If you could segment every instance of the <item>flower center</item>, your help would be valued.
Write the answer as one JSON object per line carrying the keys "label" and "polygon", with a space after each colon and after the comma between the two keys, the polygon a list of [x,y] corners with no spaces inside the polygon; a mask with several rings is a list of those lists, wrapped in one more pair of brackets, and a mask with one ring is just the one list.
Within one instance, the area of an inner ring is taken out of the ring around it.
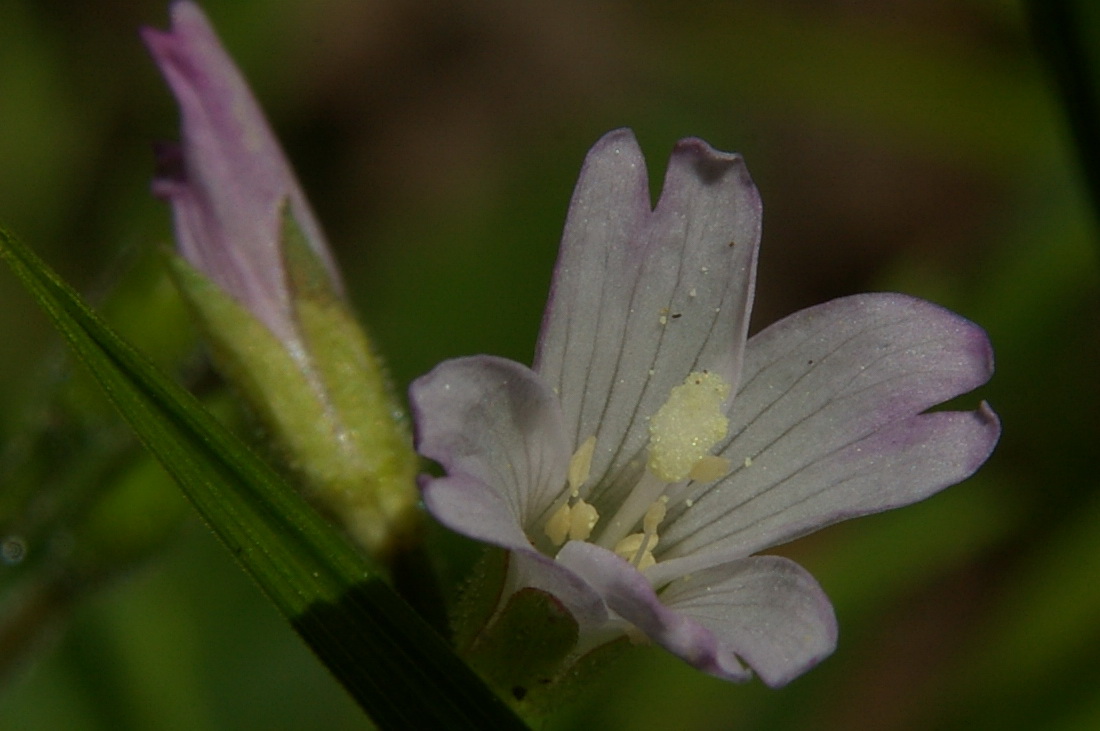
{"label": "flower center", "polygon": [[[721,477],[730,470],[730,462],[709,452],[728,435],[728,420],[721,409],[732,387],[719,376],[707,371],[692,372],[685,381],[672,389],[668,399],[649,420],[648,460],[642,478],[614,513],[595,542],[611,550],[642,570],[657,563],[653,553],[659,542],[658,527],[666,516],[670,488],[683,486],[687,481],[710,482]],[[595,436],[583,442],[571,459],[568,472],[569,494],[564,502],[548,519],[544,528],[546,536],[558,547],[568,540],[588,540],[600,517],[595,507],[581,499],[579,490],[588,479],[595,446]]]}

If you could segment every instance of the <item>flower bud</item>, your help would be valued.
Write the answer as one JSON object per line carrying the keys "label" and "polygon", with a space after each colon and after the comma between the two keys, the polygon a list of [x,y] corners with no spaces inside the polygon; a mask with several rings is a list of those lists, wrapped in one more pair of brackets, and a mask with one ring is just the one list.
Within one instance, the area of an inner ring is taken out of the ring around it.
{"label": "flower bud", "polygon": [[186,0],[172,5],[170,31],[145,29],[142,36],[179,103],[182,120],[181,142],[160,149],[160,172],[152,185],[155,194],[171,203],[179,255],[171,264],[177,283],[201,323],[219,367],[255,413],[307,495],[375,555],[382,559],[413,526],[417,499],[414,480],[416,463],[404,417],[388,384],[384,368],[344,300],[342,284],[320,228],[286,158],[252,94],[200,9]]}

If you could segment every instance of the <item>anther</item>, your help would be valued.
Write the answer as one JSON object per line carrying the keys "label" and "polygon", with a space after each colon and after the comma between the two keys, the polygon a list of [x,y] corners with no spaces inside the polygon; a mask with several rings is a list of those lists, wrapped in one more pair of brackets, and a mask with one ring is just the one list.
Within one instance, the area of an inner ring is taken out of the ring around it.
{"label": "anther", "polygon": [[731,469],[731,463],[728,459],[714,455],[705,455],[694,464],[688,476],[696,482],[713,482],[729,473]]}
{"label": "anther", "polygon": [[553,515],[548,519],[544,529],[545,534],[555,546],[561,546],[566,540],[570,530],[571,522],[571,508],[567,503],[563,503]]}
{"label": "anther", "polygon": [[572,496],[576,496],[583,485],[589,478],[597,438],[593,435],[585,440],[577,449],[570,459],[567,477]]}

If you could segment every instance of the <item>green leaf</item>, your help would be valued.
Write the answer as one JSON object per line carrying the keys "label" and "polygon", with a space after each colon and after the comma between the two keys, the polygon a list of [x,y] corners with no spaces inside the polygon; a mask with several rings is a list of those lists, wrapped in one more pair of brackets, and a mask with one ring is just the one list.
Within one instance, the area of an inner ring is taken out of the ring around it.
{"label": "green leaf", "polygon": [[380,574],[332,528],[277,473],[207,413],[197,401],[119,337],[32,252],[0,228],[0,252],[144,444],[174,478],[202,516],[319,657],[381,728],[520,729],[524,725],[384,582]]}

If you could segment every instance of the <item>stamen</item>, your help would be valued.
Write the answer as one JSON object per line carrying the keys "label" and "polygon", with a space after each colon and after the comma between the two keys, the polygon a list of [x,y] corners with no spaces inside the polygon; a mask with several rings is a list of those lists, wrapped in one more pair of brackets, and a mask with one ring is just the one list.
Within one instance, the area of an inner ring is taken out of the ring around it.
{"label": "stamen", "polygon": [[658,539],[656,535],[648,535],[640,533],[634,533],[621,540],[614,548],[614,553],[624,559],[633,564],[640,570],[648,568],[657,563],[652,551],[656,546]]}
{"label": "stamen", "polygon": [[668,500],[667,496],[662,495],[659,499],[652,504],[647,511],[643,519],[643,530],[648,535],[655,535],[658,526],[663,520],[667,513],[667,504]]}
{"label": "stamen", "polygon": [[692,467],[689,477],[696,482],[713,482],[729,473],[731,469],[731,464],[730,460],[714,455],[705,455]]}
{"label": "stamen", "polygon": [[657,528],[666,516],[668,499],[667,495],[663,495],[650,506],[643,519],[644,539],[638,549],[636,554],[632,560],[639,569],[645,568],[657,562],[653,554],[658,542]]}
{"label": "stamen", "polygon": [[588,479],[590,475],[591,467],[596,442],[596,438],[593,434],[581,444],[571,458],[569,464],[567,480],[571,491],[571,495],[575,497],[579,494],[579,490]]}
{"label": "stamen", "polygon": [[569,539],[584,541],[589,538],[599,518],[596,508],[582,499],[578,499],[571,509],[569,532]]}
{"label": "stamen", "polygon": [[555,546],[561,546],[566,540],[571,528],[572,522],[571,513],[572,511],[568,503],[563,503],[553,515],[548,519],[544,529],[545,534]]}
{"label": "stamen", "polygon": [[667,508],[668,498],[663,495],[650,505],[643,519],[643,525],[644,533],[636,533],[628,535],[615,545],[613,552],[633,564],[641,570],[657,564],[653,553],[659,541],[656,530],[667,514]]}
{"label": "stamen", "polygon": [[568,482],[572,497],[575,501],[571,511],[568,536],[570,540],[579,540],[584,541],[588,539],[599,518],[596,508],[579,497],[579,490],[589,479],[596,442],[596,435],[591,435],[578,448],[570,460],[568,475]]}
{"label": "stamen", "polygon": [[548,519],[543,531],[555,546],[561,546],[567,540],[588,540],[599,518],[596,508],[580,498],[580,489],[589,478],[596,441],[594,434],[584,441],[570,459],[567,475],[569,494],[564,502]]}
{"label": "stamen", "polygon": [[645,536],[641,533],[635,533],[629,535],[620,541],[614,548],[614,553],[628,561],[633,562],[634,557],[644,541]]}
{"label": "stamen", "polygon": [[648,470],[643,470],[639,481],[627,495],[609,520],[605,520],[601,533],[595,543],[611,550],[636,527],[654,501],[664,493],[668,486]]}
{"label": "stamen", "polygon": [[548,520],[544,529],[545,534],[555,546],[561,546],[567,540],[587,540],[590,536],[594,527],[598,521],[599,515],[595,507],[581,499],[577,499],[572,506],[567,502],[561,505]]}

